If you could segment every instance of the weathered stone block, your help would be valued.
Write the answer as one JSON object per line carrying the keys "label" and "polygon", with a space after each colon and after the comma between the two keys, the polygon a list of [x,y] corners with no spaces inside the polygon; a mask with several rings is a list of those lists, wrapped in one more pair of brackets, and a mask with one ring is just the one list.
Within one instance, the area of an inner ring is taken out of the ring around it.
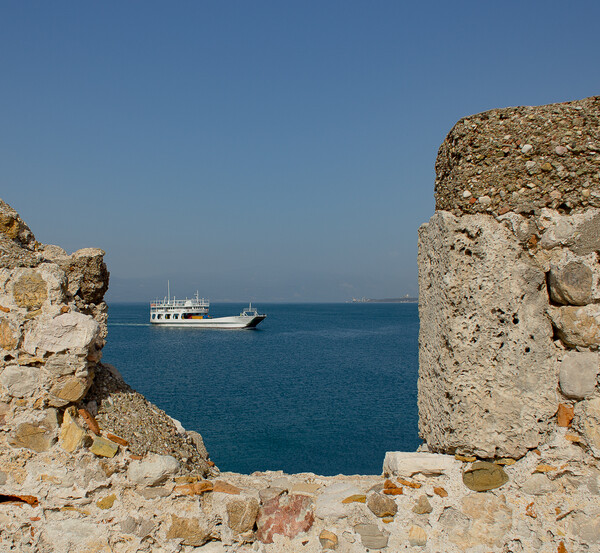
{"label": "weathered stone block", "polygon": [[587,445],[592,453],[596,458],[600,458],[600,397],[594,397],[577,403],[574,410],[574,417],[572,426],[581,432]]}
{"label": "weathered stone block", "polygon": [[596,304],[593,304],[580,307],[573,306],[557,307],[549,307],[549,313],[558,336],[566,345],[573,347],[593,347],[597,348],[600,344],[600,305]]}
{"label": "weathered stone block", "polygon": [[302,532],[306,532],[311,528],[315,518],[312,505],[312,499],[306,495],[289,494],[279,495],[261,505],[256,522],[257,528],[257,539],[264,543],[273,543],[273,536],[276,534],[285,536],[289,538],[293,538]]}
{"label": "weathered stone block", "polygon": [[64,411],[62,426],[61,424],[59,435],[59,443],[63,450],[70,453],[83,446],[86,441],[87,435],[84,429],[75,421],[70,409]]}
{"label": "weathered stone block", "polygon": [[48,297],[48,293],[47,284],[38,271],[31,271],[24,274],[14,282],[13,289],[13,294],[14,300],[17,306],[29,309],[39,309]]}
{"label": "weathered stone block", "polygon": [[52,402],[57,406],[61,406],[78,401],[85,396],[85,395],[92,383],[92,376],[82,377],[69,376],[61,379],[52,386],[50,393],[53,397],[54,401]]}
{"label": "weathered stone block", "polygon": [[569,398],[578,399],[583,399],[589,397],[594,393],[600,366],[600,357],[598,353],[594,352],[568,352],[560,364],[559,375],[560,388],[563,394]]}
{"label": "weathered stone block", "polygon": [[201,546],[208,541],[211,531],[208,525],[200,524],[199,518],[190,518],[180,517],[176,515],[171,515],[171,523],[166,535],[166,539],[178,539],[182,540],[182,544],[197,547]]}
{"label": "weathered stone block", "polygon": [[389,538],[389,533],[381,531],[378,526],[374,524],[358,524],[354,526],[355,532],[360,535],[363,546],[369,549],[382,549],[387,547]]}
{"label": "weathered stone block", "polygon": [[86,303],[98,304],[102,302],[104,295],[108,288],[109,280],[109,273],[103,259],[105,252],[97,248],[85,248],[77,251],[67,258],[58,260],[58,264],[62,266],[66,273],[68,281],[68,293],[73,296],[78,295]]}
{"label": "weathered stone block", "polygon": [[0,322],[0,348],[7,350],[12,350],[17,346],[18,342],[18,332],[12,329],[7,319],[2,319]]}
{"label": "weathered stone block", "polygon": [[8,440],[9,444],[13,447],[21,447],[30,449],[39,452],[47,451],[57,441],[58,421],[56,410],[52,409],[48,409],[42,412],[29,412],[14,420],[12,424],[14,429]]}
{"label": "weathered stone block", "polygon": [[39,383],[38,381],[40,373],[39,368],[25,366],[9,365],[2,372],[0,376],[0,382],[6,389],[10,396],[20,398],[31,396],[38,387]]}
{"label": "weathered stone block", "polygon": [[336,550],[339,542],[338,538],[336,534],[330,531],[326,530],[322,530],[319,536],[320,543],[323,550]]}
{"label": "weathered stone block", "polygon": [[383,467],[383,473],[387,475],[395,475],[409,477],[419,473],[431,476],[437,476],[443,474],[448,475],[453,472],[458,472],[463,465],[451,455],[421,452],[386,452]]}
{"label": "weathered stone block", "polygon": [[343,503],[344,499],[353,495],[361,494],[362,492],[357,486],[351,483],[343,482],[338,482],[329,486],[317,496],[315,508],[315,514],[317,518],[326,519],[337,519],[347,516],[351,509],[352,505]]}
{"label": "weathered stone block", "polygon": [[419,295],[420,329],[418,400],[420,433],[433,451],[467,453],[487,458],[501,456],[518,457],[544,440],[556,412],[557,398],[556,392],[557,370],[554,361],[556,354],[551,326],[546,316],[548,301],[545,274],[519,243],[518,239],[505,225],[486,215],[471,215],[458,218],[447,212],[438,212],[419,231]]}
{"label": "weathered stone block", "polygon": [[116,443],[99,436],[94,436],[92,444],[90,448],[91,452],[100,457],[104,457],[111,458],[115,456],[118,451],[119,447]]}
{"label": "weathered stone block", "polygon": [[421,527],[417,525],[413,525],[409,530],[408,535],[409,542],[411,546],[424,547],[427,541],[427,534],[425,530]]}
{"label": "weathered stone block", "polygon": [[567,305],[586,305],[592,301],[592,295],[593,275],[591,269],[584,264],[579,262],[571,262],[562,268],[552,267],[548,277],[548,285],[550,293],[550,297],[557,303]]}
{"label": "weathered stone block", "polygon": [[367,500],[367,505],[373,514],[380,518],[387,517],[391,517],[395,516],[398,510],[398,507],[396,503],[391,497],[375,492],[370,494]]}
{"label": "weathered stone block", "polygon": [[227,504],[226,508],[228,516],[228,525],[234,532],[241,533],[249,531],[253,529],[259,510],[259,502],[254,498],[247,498],[231,501]]}
{"label": "weathered stone block", "polygon": [[431,513],[433,509],[426,495],[424,494],[419,497],[419,498],[412,510],[414,512],[417,514],[426,514]]}
{"label": "weathered stone block", "polygon": [[88,348],[99,336],[100,328],[98,323],[90,317],[79,313],[74,312],[62,314],[52,319],[39,319],[31,330],[25,334],[23,349],[33,356],[37,351],[58,353],[70,350],[80,350]]}
{"label": "weathered stone block", "polygon": [[4,202],[5,201],[0,200],[0,233],[4,235],[8,239],[16,241],[25,246],[30,244],[35,241],[34,235],[29,228],[14,209]]}
{"label": "weathered stone block", "polygon": [[163,482],[168,478],[176,474],[179,469],[179,463],[174,457],[166,455],[149,454],[146,458],[140,461],[133,461],[128,468],[128,479],[136,485],[147,486],[152,486]]}

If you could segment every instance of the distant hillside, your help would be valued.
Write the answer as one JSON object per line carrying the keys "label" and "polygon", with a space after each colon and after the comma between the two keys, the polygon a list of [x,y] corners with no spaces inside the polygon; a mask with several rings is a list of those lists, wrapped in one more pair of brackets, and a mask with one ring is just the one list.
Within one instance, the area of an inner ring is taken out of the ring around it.
{"label": "distant hillside", "polygon": [[400,298],[371,299],[371,298],[354,298],[348,303],[418,303],[418,298],[414,297],[411,297],[407,295],[407,296]]}

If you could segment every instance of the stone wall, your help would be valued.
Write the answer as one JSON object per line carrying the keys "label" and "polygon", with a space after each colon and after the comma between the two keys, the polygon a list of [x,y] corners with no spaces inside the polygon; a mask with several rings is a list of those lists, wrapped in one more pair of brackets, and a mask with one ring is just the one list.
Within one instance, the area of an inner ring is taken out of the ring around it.
{"label": "stone wall", "polygon": [[[29,228],[12,208],[0,200],[0,414],[7,443],[14,448],[25,448],[39,453],[51,450],[58,441],[65,450],[85,448],[95,451],[102,447],[114,455],[124,443],[134,452],[168,453],[185,460],[187,467],[207,475],[210,470],[207,457],[199,437],[182,436],[173,420],[128,387],[115,369],[101,364],[101,351],[107,335],[107,307],[102,298],[108,287],[109,275],[100,249],[85,248],[69,255],[60,247],[38,243]],[[102,429],[90,425],[95,416],[102,424]],[[141,428],[133,430],[138,419]]]}
{"label": "stone wall", "polygon": [[595,457],[600,453],[600,394],[598,389],[600,329],[600,97],[565,104],[495,110],[459,120],[441,146],[436,167],[436,215],[419,230],[420,342],[419,410],[421,435],[432,451],[472,454],[485,458],[518,457],[546,442],[558,424],[565,424],[566,416],[577,440]]}

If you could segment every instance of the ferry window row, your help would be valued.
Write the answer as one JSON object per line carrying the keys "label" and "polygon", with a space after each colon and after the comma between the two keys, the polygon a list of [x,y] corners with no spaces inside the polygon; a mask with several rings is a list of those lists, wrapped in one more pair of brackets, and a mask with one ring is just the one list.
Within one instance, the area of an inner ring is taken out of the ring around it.
{"label": "ferry window row", "polygon": [[[162,314],[152,314],[152,318],[153,320],[158,319],[163,319],[163,316]],[[164,319],[168,320],[172,318],[170,314],[166,314],[164,317]],[[179,319],[179,315],[178,314],[174,314],[172,317],[173,320]]]}

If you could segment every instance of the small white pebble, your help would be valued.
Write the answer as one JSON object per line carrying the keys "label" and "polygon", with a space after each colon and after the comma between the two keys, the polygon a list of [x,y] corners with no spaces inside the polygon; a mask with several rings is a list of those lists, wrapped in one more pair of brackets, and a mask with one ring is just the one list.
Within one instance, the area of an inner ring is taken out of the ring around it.
{"label": "small white pebble", "polygon": [[470,191],[468,190],[464,190],[462,194],[463,198],[468,198],[472,195]]}
{"label": "small white pebble", "polygon": [[522,146],[521,151],[523,154],[527,154],[531,152],[533,150],[533,146],[530,144],[526,144]]}
{"label": "small white pebble", "polygon": [[489,196],[485,195],[478,198],[479,203],[483,206],[489,206],[491,203],[491,199]]}
{"label": "small white pebble", "polygon": [[565,146],[560,145],[555,148],[555,150],[556,154],[561,155],[562,155],[566,154],[568,150],[567,149]]}

